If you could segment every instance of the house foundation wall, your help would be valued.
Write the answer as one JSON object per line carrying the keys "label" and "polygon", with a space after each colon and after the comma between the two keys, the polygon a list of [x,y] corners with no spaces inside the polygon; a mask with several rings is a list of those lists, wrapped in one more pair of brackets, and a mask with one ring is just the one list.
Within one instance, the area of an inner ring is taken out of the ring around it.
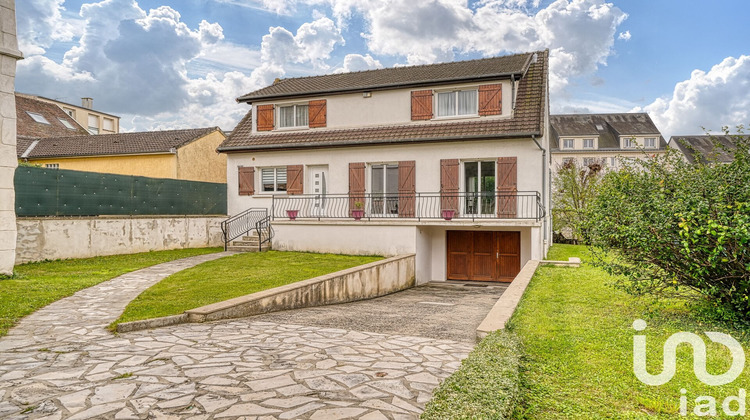
{"label": "house foundation wall", "polygon": [[272,242],[273,249],[283,251],[299,251],[359,255],[371,255],[392,256],[406,254],[412,254],[416,252],[416,226],[369,225],[330,221],[331,222],[273,222],[273,227],[275,235]]}
{"label": "house foundation wall", "polygon": [[59,259],[80,258],[186,248],[223,246],[222,234],[220,225],[226,216],[195,217],[185,216],[175,216],[151,217],[105,217],[71,218],[19,218],[16,222],[18,233],[15,254],[16,264],[20,263]]}

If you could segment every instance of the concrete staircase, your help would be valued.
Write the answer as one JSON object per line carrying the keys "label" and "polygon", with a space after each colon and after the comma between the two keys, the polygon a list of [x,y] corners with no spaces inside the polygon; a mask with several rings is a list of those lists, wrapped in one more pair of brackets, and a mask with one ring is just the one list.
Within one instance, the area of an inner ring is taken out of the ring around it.
{"label": "concrete staircase", "polygon": [[[261,238],[256,231],[252,231],[247,236],[243,236],[231,242],[227,248],[228,251],[245,252],[262,252],[271,249],[271,245],[270,241],[264,243],[261,248],[260,244]],[[263,239],[267,239],[268,235],[265,231],[262,235]]]}

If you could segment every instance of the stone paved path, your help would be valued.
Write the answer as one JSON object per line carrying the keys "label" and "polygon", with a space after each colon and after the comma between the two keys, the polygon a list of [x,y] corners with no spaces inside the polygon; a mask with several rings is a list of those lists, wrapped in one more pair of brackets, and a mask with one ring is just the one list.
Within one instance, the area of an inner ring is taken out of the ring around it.
{"label": "stone paved path", "polygon": [[453,372],[472,348],[472,344],[431,338],[360,332],[340,329],[254,321],[249,319],[203,324],[188,324],[115,336],[104,329],[139,292],[174,271],[224,254],[213,254],[160,265],[122,276],[79,293],[49,306],[26,318],[0,342],[0,418],[23,419],[324,419],[350,418],[371,419],[416,419],[439,382]]}

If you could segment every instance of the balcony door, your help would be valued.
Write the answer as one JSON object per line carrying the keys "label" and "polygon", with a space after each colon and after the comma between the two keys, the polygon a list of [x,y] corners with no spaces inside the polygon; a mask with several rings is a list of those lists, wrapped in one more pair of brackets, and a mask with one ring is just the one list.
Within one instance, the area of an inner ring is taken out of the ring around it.
{"label": "balcony door", "polygon": [[312,210],[313,216],[318,217],[326,216],[327,212],[328,198],[327,200],[328,188],[328,166],[312,166],[308,168],[309,173],[310,187],[308,191],[314,194],[312,206]]}
{"label": "balcony door", "polygon": [[490,216],[495,214],[496,176],[496,172],[495,161],[468,161],[463,164],[463,184],[465,194],[463,198],[464,203],[462,207],[464,215],[473,216]]}
{"label": "balcony door", "polygon": [[375,215],[398,217],[399,213],[398,209],[399,201],[399,175],[398,164],[373,164],[371,167],[371,191],[370,214]]}
{"label": "balcony door", "polygon": [[456,280],[511,282],[520,271],[520,232],[514,231],[493,232],[489,231],[447,231],[447,280]]}

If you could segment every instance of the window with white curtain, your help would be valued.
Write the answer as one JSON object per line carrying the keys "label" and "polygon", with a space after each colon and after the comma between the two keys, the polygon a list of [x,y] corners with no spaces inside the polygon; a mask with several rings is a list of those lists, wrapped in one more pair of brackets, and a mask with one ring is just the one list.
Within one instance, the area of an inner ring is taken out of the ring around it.
{"label": "window with white curtain", "polygon": [[279,168],[265,168],[261,169],[261,175],[262,191],[267,192],[282,192],[287,190],[287,171],[285,167]]}
{"label": "window with white curtain", "polygon": [[645,138],[644,145],[645,148],[656,148],[656,139],[654,138]]}
{"label": "window with white curtain", "polygon": [[279,107],[279,128],[297,127],[308,127],[308,105],[291,105],[289,106],[283,106]]}
{"label": "window with white curtain", "polygon": [[478,115],[478,94],[476,89],[471,90],[464,90],[449,92],[439,92],[437,96],[437,117],[453,116],[470,115]]}
{"label": "window with white curtain", "polygon": [[636,143],[635,139],[629,138],[625,138],[627,139],[623,139],[623,148],[626,149],[634,148],[636,147]]}
{"label": "window with white curtain", "polygon": [[88,117],[88,131],[92,134],[99,134],[99,118],[98,116],[93,114],[89,114]]}

